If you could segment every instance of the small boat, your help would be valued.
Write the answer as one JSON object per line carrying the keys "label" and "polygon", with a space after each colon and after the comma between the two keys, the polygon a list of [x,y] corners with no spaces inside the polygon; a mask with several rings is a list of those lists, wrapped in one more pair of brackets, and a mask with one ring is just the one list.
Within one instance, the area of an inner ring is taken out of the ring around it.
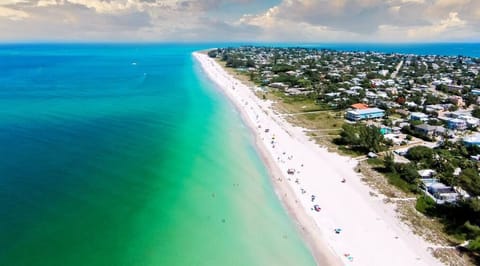
{"label": "small boat", "polygon": [[314,205],[314,210],[318,212],[321,210],[320,206],[318,205]]}
{"label": "small boat", "polygon": [[287,170],[287,174],[292,175],[295,173],[295,169],[291,168]]}

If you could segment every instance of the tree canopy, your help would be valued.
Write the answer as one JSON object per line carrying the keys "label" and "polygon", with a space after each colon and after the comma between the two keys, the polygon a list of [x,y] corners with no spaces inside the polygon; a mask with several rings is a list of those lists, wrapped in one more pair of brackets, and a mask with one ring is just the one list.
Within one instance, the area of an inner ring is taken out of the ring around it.
{"label": "tree canopy", "polygon": [[381,151],[385,149],[385,145],[383,136],[378,128],[374,126],[368,126],[364,124],[344,124],[342,127],[343,131],[341,132],[340,137],[337,141],[339,144],[348,145],[353,149],[358,151],[367,152],[377,152]]}

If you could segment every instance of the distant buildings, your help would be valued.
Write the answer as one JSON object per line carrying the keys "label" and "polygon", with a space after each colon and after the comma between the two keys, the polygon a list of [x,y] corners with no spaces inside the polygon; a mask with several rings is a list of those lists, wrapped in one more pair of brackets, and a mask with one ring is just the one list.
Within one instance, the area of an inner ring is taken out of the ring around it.
{"label": "distant buildings", "polygon": [[[370,52],[348,52],[301,48],[282,48],[248,47],[216,49],[216,57],[235,62],[237,69],[247,70],[250,79],[268,90],[282,92],[285,96],[308,95],[318,104],[341,111],[346,110],[345,118],[352,122],[384,118],[386,113],[393,113],[388,121],[368,121],[368,124],[377,125],[385,136],[389,135],[394,127],[403,128],[409,126],[407,134],[411,133],[416,137],[425,137],[429,140],[441,140],[448,137],[454,141],[460,140],[466,130],[478,128],[480,120],[472,116],[471,106],[480,106],[480,89],[475,80],[480,71],[480,62],[467,57],[445,56],[417,56],[398,54],[386,54]],[[468,137],[464,139],[465,145],[480,145],[480,138]],[[406,139],[393,137],[392,142],[402,144]],[[391,120],[397,118],[396,122]]]}

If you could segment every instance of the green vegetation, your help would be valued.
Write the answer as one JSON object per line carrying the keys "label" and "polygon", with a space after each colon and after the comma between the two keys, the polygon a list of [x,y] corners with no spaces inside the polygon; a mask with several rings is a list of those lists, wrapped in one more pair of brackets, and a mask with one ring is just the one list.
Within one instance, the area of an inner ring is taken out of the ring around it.
{"label": "green vegetation", "polygon": [[375,168],[378,172],[384,173],[390,183],[405,192],[419,193],[418,184],[418,180],[420,177],[418,173],[414,164],[396,163],[394,161],[394,156],[392,152],[388,152],[384,155],[382,163],[383,167],[379,166]]}
{"label": "green vegetation", "polygon": [[[415,206],[416,210],[430,217],[438,219],[443,225],[445,231],[459,243],[466,240],[470,240],[467,250],[472,257],[479,259],[480,245],[480,200],[476,197],[480,195],[480,179],[476,163],[469,160],[469,155],[478,153],[478,147],[465,148],[462,144],[456,144],[447,142],[438,148],[433,149],[423,146],[417,146],[409,149],[406,156],[412,163],[406,164],[394,162],[393,154],[388,151],[383,158],[383,167],[377,165],[376,170],[385,174],[389,182],[405,192],[412,192],[419,195],[419,178],[418,169],[432,169],[437,171],[442,182],[454,186],[459,186],[470,193],[470,198],[462,199],[453,204],[446,203],[439,205],[428,196],[424,195],[419,196]],[[454,176],[454,169],[459,166],[462,170],[459,176]]]}
{"label": "green vegetation", "polygon": [[418,192],[418,188],[416,184],[411,184],[406,181],[402,178],[401,174],[397,173],[384,173],[387,178],[388,182],[398,188],[404,192],[410,193],[411,192],[417,193]]}
{"label": "green vegetation", "polygon": [[365,153],[372,152],[378,152],[386,150],[387,146],[382,134],[381,135],[380,129],[374,126],[368,126],[364,124],[344,124],[342,127],[342,131],[339,138],[335,140],[335,144],[347,146],[350,149],[361,152]]}
{"label": "green vegetation", "polygon": [[435,201],[431,198],[425,195],[422,195],[417,199],[415,207],[417,211],[418,211],[427,215],[431,213],[431,210],[435,209],[436,205]]}
{"label": "green vegetation", "polygon": [[480,118],[480,109],[479,107],[475,107],[472,111],[471,113],[473,117]]}
{"label": "green vegetation", "polygon": [[401,132],[408,135],[409,136],[413,136],[422,139],[426,141],[433,141],[430,137],[419,133],[416,131],[415,130],[415,124],[421,124],[421,121],[420,123],[416,122],[417,123],[410,124],[410,126],[404,126],[401,130]]}
{"label": "green vegetation", "polygon": [[416,146],[409,149],[406,155],[406,158],[416,163],[416,168],[429,168],[433,164],[434,154],[433,150],[431,148],[424,146]]}

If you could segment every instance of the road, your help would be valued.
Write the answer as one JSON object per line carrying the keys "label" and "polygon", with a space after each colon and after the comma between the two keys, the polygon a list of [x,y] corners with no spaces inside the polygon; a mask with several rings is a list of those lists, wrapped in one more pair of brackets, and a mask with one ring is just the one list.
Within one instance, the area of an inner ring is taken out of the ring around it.
{"label": "road", "polygon": [[391,78],[393,79],[397,77],[395,76],[397,76],[399,71],[403,65],[403,59],[397,66],[395,71],[391,74]]}

